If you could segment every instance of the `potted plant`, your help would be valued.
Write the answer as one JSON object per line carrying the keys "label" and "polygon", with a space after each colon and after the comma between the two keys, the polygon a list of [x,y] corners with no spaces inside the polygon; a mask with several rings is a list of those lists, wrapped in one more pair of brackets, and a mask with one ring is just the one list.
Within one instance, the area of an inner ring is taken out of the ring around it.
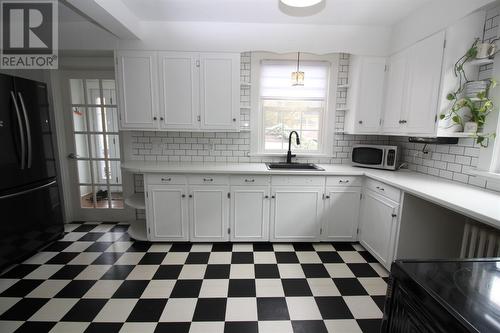
{"label": "potted plant", "polygon": [[[467,131],[475,138],[477,143],[484,147],[488,145],[489,137],[494,138],[496,133],[480,133],[485,123],[487,115],[495,110],[495,106],[489,97],[489,93],[497,84],[496,80],[490,79],[483,82],[469,80],[464,69],[465,64],[472,59],[475,59],[478,51],[477,46],[480,39],[476,39],[471,46],[461,58],[455,63],[454,72],[459,81],[457,89],[447,95],[447,100],[452,102],[450,110],[440,115],[440,120],[446,120],[451,119],[452,122],[462,127],[467,127],[472,130]],[[482,87],[476,91],[471,87]]]}

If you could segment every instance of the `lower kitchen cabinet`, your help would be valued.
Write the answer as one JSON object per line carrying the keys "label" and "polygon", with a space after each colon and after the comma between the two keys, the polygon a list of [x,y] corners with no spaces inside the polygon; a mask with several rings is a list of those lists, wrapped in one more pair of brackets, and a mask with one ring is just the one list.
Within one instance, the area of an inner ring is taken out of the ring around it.
{"label": "lower kitchen cabinet", "polygon": [[188,201],[186,197],[186,186],[180,185],[149,185],[147,193],[147,204],[146,208],[148,232],[148,239],[152,241],[185,241],[189,240],[188,225]]}
{"label": "lower kitchen cabinet", "polygon": [[229,197],[229,186],[222,186],[202,185],[200,186],[190,186],[189,196],[190,236],[190,241],[228,241]]}
{"label": "lower kitchen cabinet", "polygon": [[360,231],[359,235],[359,240],[362,246],[366,248],[382,265],[389,269],[392,261],[394,249],[397,215],[399,204],[377,193],[367,189],[364,193],[361,203],[360,223],[359,227]]}
{"label": "lower kitchen cabinet", "polygon": [[271,199],[271,222],[270,241],[317,241],[319,238],[320,224],[323,206],[323,202],[322,198],[324,187],[322,186],[313,187],[301,186],[285,186],[281,187],[273,187]]}
{"label": "lower kitchen cabinet", "polygon": [[265,241],[269,240],[268,236],[269,226],[269,211],[270,203],[269,186],[231,186],[231,207],[230,211],[231,241]]}
{"label": "lower kitchen cabinet", "polygon": [[323,215],[323,221],[321,239],[327,241],[353,241],[357,240],[358,221],[360,202],[360,187],[326,187],[325,204]]}

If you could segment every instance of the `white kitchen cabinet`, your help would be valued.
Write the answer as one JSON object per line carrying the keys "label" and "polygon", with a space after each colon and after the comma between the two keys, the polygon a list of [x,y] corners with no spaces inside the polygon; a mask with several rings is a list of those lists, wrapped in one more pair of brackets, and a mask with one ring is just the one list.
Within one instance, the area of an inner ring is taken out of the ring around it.
{"label": "white kitchen cabinet", "polygon": [[188,223],[188,208],[186,194],[187,190],[185,185],[147,185],[147,201],[146,208],[148,232],[148,240],[155,241],[185,241],[189,240]]}
{"label": "white kitchen cabinet", "polygon": [[205,185],[198,186],[189,186],[189,201],[190,241],[226,241],[229,239],[228,234],[229,204],[229,186]]}
{"label": "white kitchen cabinet", "polygon": [[269,241],[268,233],[269,229],[269,213],[270,201],[269,186],[231,186],[231,207],[230,211],[231,229],[231,241]]}
{"label": "white kitchen cabinet", "polygon": [[321,239],[327,241],[357,241],[358,218],[360,203],[360,187],[350,186],[352,187],[342,187],[327,187],[325,198],[325,205],[323,213],[323,221]]}
{"label": "white kitchen cabinet", "polygon": [[230,53],[158,52],[154,51],[117,51],[117,74],[118,90],[120,97],[120,107],[121,129],[128,130],[159,130],[194,131],[239,131],[240,99],[240,54]]}
{"label": "white kitchen cabinet", "polygon": [[435,34],[390,57],[387,76],[384,105],[384,112],[382,132],[386,134],[406,134],[435,135],[438,109],[438,101],[441,78],[445,33],[444,31]]}
{"label": "white kitchen cabinet", "polygon": [[117,58],[117,84],[119,91],[120,109],[120,124],[122,129],[130,130],[135,129],[145,129],[150,130],[158,127],[158,68],[156,52],[146,51],[119,51],[116,56]]}
{"label": "white kitchen cabinet", "polygon": [[159,71],[160,121],[160,125],[162,129],[195,129],[199,127],[199,123],[197,120],[199,109],[199,72],[197,65],[199,62],[197,53],[183,52],[158,52],[159,64]]}
{"label": "white kitchen cabinet", "polygon": [[271,189],[271,222],[270,241],[318,241],[319,235],[323,205],[323,201],[322,197],[324,188],[323,186],[310,187],[306,186],[278,186]]}
{"label": "white kitchen cabinet", "polygon": [[410,48],[408,65],[407,90],[406,105],[403,110],[402,117],[405,133],[414,134],[434,134],[436,130],[438,107],[439,90],[440,86],[445,36],[445,32],[443,31],[423,40]]}
{"label": "white kitchen cabinet", "polygon": [[348,110],[345,115],[345,131],[354,134],[377,134],[380,130],[380,125],[382,114],[386,62],[386,58],[382,57],[374,57],[356,56],[352,55],[350,59],[350,68],[349,77],[350,87],[348,95]]}
{"label": "white kitchen cabinet", "polygon": [[200,105],[201,129],[222,130],[239,130],[240,100],[240,55],[228,53],[200,53],[200,95],[201,101]]}
{"label": "white kitchen cabinet", "polygon": [[366,249],[384,266],[389,269],[392,262],[394,250],[396,227],[399,204],[367,188],[364,192],[361,204],[359,229],[359,233],[358,237],[361,244]]}

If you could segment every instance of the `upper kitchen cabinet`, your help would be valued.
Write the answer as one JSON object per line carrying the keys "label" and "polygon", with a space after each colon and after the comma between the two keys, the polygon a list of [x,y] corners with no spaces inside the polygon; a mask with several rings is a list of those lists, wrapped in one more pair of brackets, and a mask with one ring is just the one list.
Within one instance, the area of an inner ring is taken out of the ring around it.
{"label": "upper kitchen cabinet", "polygon": [[133,129],[140,130],[213,131],[221,130],[228,131],[239,131],[240,81],[240,55],[228,53],[159,52],[143,51],[117,51],[118,64],[117,75],[120,90],[121,106],[122,129],[127,130]]}
{"label": "upper kitchen cabinet", "polygon": [[386,58],[377,57],[352,56],[350,60],[350,69],[349,76],[350,88],[348,96],[348,104],[349,110],[345,116],[345,132],[352,134],[377,134],[380,129],[381,113],[382,115],[384,81],[385,81]]}
{"label": "upper kitchen cabinet", "polygon": [[435,135],[442,67],[443,54],[445,43],[445,31],[433,35],[390,57],[387,78],[383,124],[382,131],[386,134],[404,134]]}
{"label": "upper kitchen cabinet", "polygon": [[181,52],[158,52],[160,79],[159,77],[160,114],[160,127],[163,129],[170,129],[174,130],[185,129],[195,129],[199,127],[199,122],[197,121],[199,106],[199,80],[197,79],[199,75],[199,61],[197,53]]}
{"label": "upper kitchen cabinet", "polygon": [[240,54],[202,53],[200,56],[200,104],[201,108],[200,112],[202,129],[222,130],[230,130],[235,131],[239,129],[240,85]]}
{"label": "upper kitchen cabinet", "polygon": [[157,116],[159,110],[158,103],[158,71],[157,56],[156,52],[137,51],[121,51],[117,53],[117,83],[120,94],[120,120],[121,128],[125,130],[142,129],[149,130],[158,128]]}

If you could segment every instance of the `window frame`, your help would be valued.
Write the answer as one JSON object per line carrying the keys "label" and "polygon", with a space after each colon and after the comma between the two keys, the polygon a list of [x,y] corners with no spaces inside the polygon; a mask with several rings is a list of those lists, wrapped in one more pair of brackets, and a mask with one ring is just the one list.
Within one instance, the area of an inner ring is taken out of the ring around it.
{"label": "window frame", "polygon": [[[340,54],[316,55],[301,53],[301,60],[306,61],[321,61],[329,63],[329,74],[327,91],[327,95],[325,99],[325,110],[320,130],[321,135],[320,142],[320,150],[317,152],[309,152],[293,151],[299,157],[332,157],[333,153],[333,146],[335,131],[335,113],[337,97],[338,74]],[[260,84],[261,62],[264,60],[296,60],[297,53],[280,54],[265,52],[253,52],[251,58],[251,69],[252,85],[251,94],[250,127],[251,131],[250,150],[250,156],[283,156],[284,152],[266,152],[264,145],[264,120],[262,107],[260,99]]]}

